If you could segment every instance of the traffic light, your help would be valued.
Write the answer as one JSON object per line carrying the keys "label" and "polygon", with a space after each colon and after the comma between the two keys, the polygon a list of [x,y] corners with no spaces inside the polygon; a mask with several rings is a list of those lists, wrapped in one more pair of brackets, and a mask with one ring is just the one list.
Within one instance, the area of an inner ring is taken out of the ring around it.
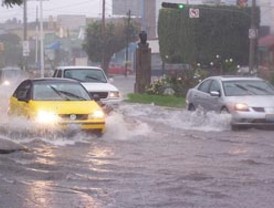
{"label": "traffic light", "polygon": [[162,5],[163,8],[180,9],[182,9],[186,6],[184,4],[180,3],[175,3],[163,2]]}

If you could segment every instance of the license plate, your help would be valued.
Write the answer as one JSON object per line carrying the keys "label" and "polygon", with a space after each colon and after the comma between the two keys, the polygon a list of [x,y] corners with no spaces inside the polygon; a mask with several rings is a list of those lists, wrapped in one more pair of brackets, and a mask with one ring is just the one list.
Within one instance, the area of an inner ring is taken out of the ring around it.
{"label": "license plate", "polygon": [[266,114],[265,118],[267,121],[271,121],[274,122],[274,114]]}
{"label": "license plate", "polygon": [[80,125],[78,124],[67,124],[67,127],[71,130],[76,130],[80,129]]}

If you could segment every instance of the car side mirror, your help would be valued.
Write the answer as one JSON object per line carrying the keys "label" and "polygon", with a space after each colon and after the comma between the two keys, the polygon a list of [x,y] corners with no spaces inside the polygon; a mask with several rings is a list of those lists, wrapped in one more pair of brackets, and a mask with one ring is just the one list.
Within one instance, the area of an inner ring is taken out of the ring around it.
{"label": "car side mirror", "polygon": [[96,102],[99,101],[100,101],[100,96],[98,94],[94,94],[93,97],[93,98]]}
{"label": "car side mirror", "polygon": [[114,81],[115,80],[111,77],[108,79],[110,83],[113,83]]}
{"label": "car side mirror", "polygon": [[23,97],[19,97],[17,98],[19,102],[20,101],[28,103],[29,101],[29,99],[25,97],[21,96]]}
{"label": "car side mirror", "polygon": [[210,94],[211,96],[220,97],[220,92],[216,91],[210,91]]}

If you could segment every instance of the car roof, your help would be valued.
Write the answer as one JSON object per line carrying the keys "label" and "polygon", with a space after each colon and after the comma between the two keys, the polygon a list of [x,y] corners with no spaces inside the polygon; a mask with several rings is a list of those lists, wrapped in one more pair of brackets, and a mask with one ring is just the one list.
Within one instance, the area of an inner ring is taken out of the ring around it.
{"label": "car roof", "polygon": [[213,76],[206,78],[209,79],[211,78],[216,79],[222,81],[230,81],[245,80],[264,80],[258,77],[252,76],[233,75],[221,75],[219,76]]}
{"label": "car roof", "polygon": [[52,78],[48,77],[50,78],[38,78],[28,79],[29,81],[34,82],[59,82],[74,83],[80,83],[79,81],[71,79],[63,78]]}
{"label": "car roof", "polygon": [[78,70],[79,68],[79,70],[82,69],[89,69],[104,70],[102,68],[95,66],[58,66],[57,69],[59,70],[74,69]]}
{"label": "car roof", "polygon": [[0,69],[1,70],[3,71],[8,70],[14,70],[21,71],[21,68],[14,66],[6,66],[8,67],[4,67]]}

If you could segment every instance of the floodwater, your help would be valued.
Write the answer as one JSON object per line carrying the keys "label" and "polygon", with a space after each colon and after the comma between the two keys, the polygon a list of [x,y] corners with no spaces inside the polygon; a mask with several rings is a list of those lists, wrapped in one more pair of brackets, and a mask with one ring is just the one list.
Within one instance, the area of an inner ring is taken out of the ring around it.
{"label": "floodwater", "polygon": [[274,203],[274,131],[251,129],[235,132],[230,129],[228,116],[211,113],[189,112],[183,109],[173,109],[148,105],[122,103],[107,119],[107,131],[101,138],[73,130],[59,133],[51,132],[46,132],[21,118],[15,119],[8,118],[5,114],[7,104],[6,91],[1,96],[1,107],[0,138],[24,147],[9,153],[0,155],[0,208],[61,208],[208,208],[272,208]]}

